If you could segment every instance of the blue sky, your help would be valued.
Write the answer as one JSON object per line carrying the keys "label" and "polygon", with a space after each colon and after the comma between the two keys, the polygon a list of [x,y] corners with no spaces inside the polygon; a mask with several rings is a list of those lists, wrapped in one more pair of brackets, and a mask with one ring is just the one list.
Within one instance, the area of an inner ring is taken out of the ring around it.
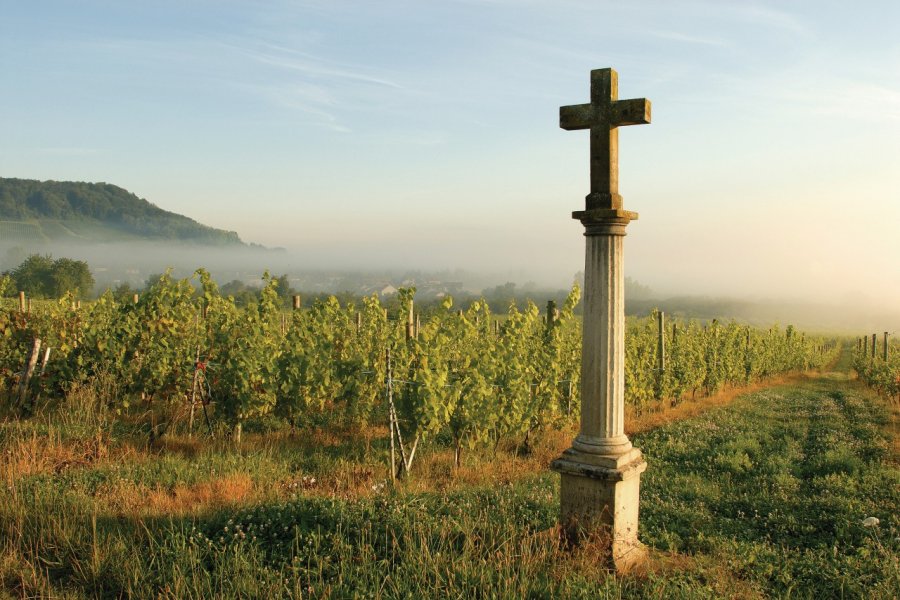
{"label": "blue sky", "polygon": [[569,218],[588,191],[588,134],[558,129],[558,106],[587,102],[590,69],[611,66],[619,71],[620,98],[647,97],[653,102],[653,124],[621,130],[621,189],[626,207],[641,214],[625,241],[628,274],[663,291],[854,300],[900,297],[900,2],[647,2],[470,0],[357,2],[329,1],[127,0],[0,1],[0,176],[113,182],[166,209],[239,233],[244,240],[297,249],[308,265],[478,268],[565,284],[583,266],[581,226]]}

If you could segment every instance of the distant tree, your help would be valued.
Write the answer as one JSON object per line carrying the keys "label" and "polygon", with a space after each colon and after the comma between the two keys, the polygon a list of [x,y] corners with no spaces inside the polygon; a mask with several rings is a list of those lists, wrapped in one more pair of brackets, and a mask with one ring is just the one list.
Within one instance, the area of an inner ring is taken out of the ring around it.
{"label": "distant tree", "polygon": [[297,293],[289,283],[287,274],[283,274],[275,279],[277,283],[276,291],[278,296],[281,300],[281,304],[286,307],[292,306],[292,296]]}
{"label": "distant tree", "polygon": [[50,296],[50,292],[53,288],[52,275],[53,260],[50,255],[31,254],[10,273],[15,291],[24,291],[28,296],[38,298],[45,298]]}
{"label": "distant tree", "polygon": [[484,289],[482,293],[486,298],[515,298],[517,285],[513,282],[507,282],[507,283],[490,288]]}
{"label": "distant tree", "polygon": [[258,291],[239,280],[234,280],[225,284],[220,287],[220,292],[223,297],[233,296],[236,305],[245,306],[258,300]]}
{"label": "distant tree", "polygon": [[54,261],[51,255],[32,254],[8,274],[11,280],[12,292],[25,291],[27,295],[37,298],[57,298],[70,291],[75,293],[79,297],[86,297],[93,291],[94,279],[86,262],[65,258],[61,258]]}
{"label": "distant tree", "polygon": [[54,190],[37,189],[27,197],[26,206],[31,209],[44,216],[56,219],[66,217],[70,211],[69,205],[61,195]]}
{"label": "distant tree", "polygon": [[59,298],[67,292],[72,292],[78,297],[88,297],[92,291],[95,281],[86,262],[65,258],[60,258],[52,263],[50,280],[52,285],[48,297]]}
{"label": "distant tree", "polygon": [[247,287],[244,283],[236,279],[224,284],[220,288],[220,292],[223,297],[234,296],[244,291]]}
{"label": "distant tree", "polygon": [[15,199],[10,191],[5,189],[0,189],[0,215],[4,216],[9,219],[17,220],[22,218],[24,213],[23,209]]}
{"label": "distant tree", "polygon": [[112,289],[113,297],[120,302],[127,302],[129,303],[133,301],[133,297],[135,293],[139,293],[137,289],[133,288],[128,282],[124,282]]}
{"label": "distant tree", "polygon": [[517,291],[515,282],[509,282],[491,288],[487,288],[482,291],[483,297],[488,301],[492,311],[504,313],[509,309],[509,306],[517,300]]}

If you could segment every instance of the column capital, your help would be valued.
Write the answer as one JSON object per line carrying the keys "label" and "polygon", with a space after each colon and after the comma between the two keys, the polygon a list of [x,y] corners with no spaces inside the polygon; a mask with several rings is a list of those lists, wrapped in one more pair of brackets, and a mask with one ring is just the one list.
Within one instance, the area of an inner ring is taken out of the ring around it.
{"label": "column capital", "polygon": [[572,212],[572,218],[579,220],[585,227],[585,236],[605,235],[610,236],[622,236],[626,235],[625,229],[630,222],[638,219],[638,213],[621,209],[593,209],[584,211],[576,211]]}
{"label": "column capital", "polygon": [[637,220],[639,215],[635,212],[619,208],[606,209],[604,208],[595,208],[595,209],[576,211],[572,211],[572,218],[578,220],[582,221],[585,225],[593,223],[613,221],[611,222],[619,222],[624,221],[625,224],[633,220]]}

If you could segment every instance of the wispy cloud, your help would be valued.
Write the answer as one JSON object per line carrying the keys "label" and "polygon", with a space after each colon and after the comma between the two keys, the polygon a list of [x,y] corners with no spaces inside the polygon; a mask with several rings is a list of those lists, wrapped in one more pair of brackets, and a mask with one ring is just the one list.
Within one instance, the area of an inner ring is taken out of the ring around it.
{"label": "wispy cloud", "polygon": [[[348,64],[324,58],[313,53],[259,40],[242,40],[222,45],[230,54],[247,60],[253,67],[241,87],[256,92],[268,101],[281,107],[302,112],[315,118],[319,125],[337,132],[346,133],[352,131],[348,122],[352,113],[370,110],[382,104],[385,98],[398,92],[411,93],[407,88],[393,80],[364,66]],[[260,69],[260,65],[271,70]]]}
{"label": "wispy cloud", "polygon": [[325,90],[319,87],[299,84],[293,85],[244,85],[239,86],[263,98],[270,103],[284,108],[301,112],[306,114],[313,118],[314,122],[327,129],[340,133],[348,133],[352,131],[348,126],[342,124],[335,111],[330,109],[333,103]]}
{"label": "wispy cloud", "polygon": [[402,90],[403,86],[385,78],[378,77],[368,74],[363,68],[337,64],[310,54],[271,44],[264,44],[268,52],[245,49],[240,50],[247,56],[261,63],[303,73],[310,76],[322,78],[330,78],[372,84]]}
{"label": "wispy cloud", "polygon": [[[287,109],[305,113],[323,127],[339,132],[350,132],[350,126],[343,121],[349,113],[378,105],[385,94],[410,91],[393,79],[372,68],[325,58],[314,53],[267,40],[243,35],[219,36],[199,36],[174,40],[123,39],[114,37],[83,42],[83,46],[109,57],[118,57],[127,64],[152,65],[156,70],[168,65],[167,76],[178,73],[187,74],[195,85],[220,85],[254,94],[268,103]],[[304,42],[317,43],[314,32],[304,36]]]}

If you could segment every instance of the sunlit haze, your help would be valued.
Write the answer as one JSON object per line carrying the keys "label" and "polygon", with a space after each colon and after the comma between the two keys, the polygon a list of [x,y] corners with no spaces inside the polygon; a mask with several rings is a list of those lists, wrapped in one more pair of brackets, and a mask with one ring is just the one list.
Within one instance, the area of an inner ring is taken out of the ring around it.
{"label": "sunlit haze", "polygon": [[115,183],[163,208],[239,234],[244,241],[285,248],[297,257],[297,267],[465,269],[507,273],[565,286],[583,266],[583,228],[569,213],[582,207],[588,188],[588,133],[560,130],[558,106],[588,102],[590,69],[613,66],[619,73],[620,98],[647,97],[653,102],[653,124],[621,129],[621,191],[627,208],[641,213],[625,240],[626,274],[665,294],[706,294],[897,306],[900,302],[900,10],[898,2],[653,2],[454,0],[415,2],[159,0],[148,2],[101,0],[26,2],[2,0],[0,9],[0,176]]}

